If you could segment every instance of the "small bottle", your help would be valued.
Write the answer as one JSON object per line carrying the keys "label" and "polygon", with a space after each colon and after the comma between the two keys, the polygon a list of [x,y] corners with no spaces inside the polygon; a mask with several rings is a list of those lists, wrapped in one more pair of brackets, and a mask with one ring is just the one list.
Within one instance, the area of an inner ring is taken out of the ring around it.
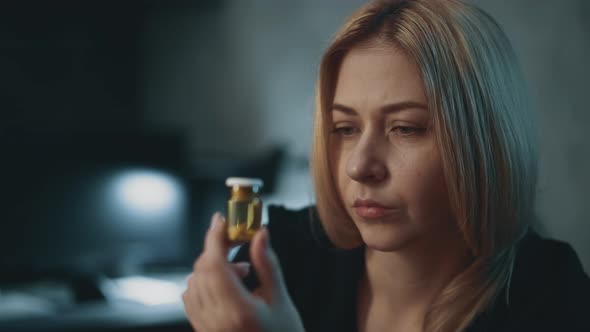
{"label": "small bottle", "polygon": [[255,233],[261,226],[261,219],[262,201],[259,196],[258,192],[263,185],[263,181],[259,179],[230,177],[226,181],[226,185],[231,188],[231,193],[227,205],[227,233],[230,241],[238,243],[242,243],[250,241]]}

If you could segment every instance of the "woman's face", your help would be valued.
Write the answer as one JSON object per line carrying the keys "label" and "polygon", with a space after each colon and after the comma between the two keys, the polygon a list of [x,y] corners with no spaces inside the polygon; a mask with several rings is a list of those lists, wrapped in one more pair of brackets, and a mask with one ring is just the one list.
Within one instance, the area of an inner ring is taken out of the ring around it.
{"label": "woman's face", "polygon": [[363,239],[367,246],[380,251],[392,251],[402,249],[413,243],[423,243],[432,244],[443,241],[449,231],[454,231],[440,155],[437,147],[432,120],[432,110],[428,109],[421,73],[417,65],[396,48],[378,47],[360,47],[351,50],[345,57],[341,66],[332,109],[331,146],[333,166],[339,194],[346,210],[358,228]]}

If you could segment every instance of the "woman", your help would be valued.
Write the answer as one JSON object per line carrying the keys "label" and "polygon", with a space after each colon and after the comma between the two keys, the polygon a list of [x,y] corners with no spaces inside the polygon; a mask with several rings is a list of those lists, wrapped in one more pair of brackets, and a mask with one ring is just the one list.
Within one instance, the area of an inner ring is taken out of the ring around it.
{"label": "woman", "polygon": [[[590,282],[573,250],[566,244],[540,238],[529,226],[533,223],[537,164],[533,133],[522,76],[509,42],[494,20],[477,8],[456,0],[378,1],[363,7],[349,19],[324,55],[319,71],[312,166],[318,207],[295,212],[271,207],[269,228],[259,232],[248,247],[253,270],[250,274],[248,263],[229,264],[225,260],[228,248],[221,215],[214,216],[204,251],[195,264],[184,299],[188,318],[197,331],[544,331],[590,331],[590,325],[582,319],[590,306]],[[247,248],[239,251],[236,261],[249,260]],[[255,271],[258,283],[250,283]],[[240,279],[248,275],[245,288]],[[268,242],[271,234],[273,251]]]}

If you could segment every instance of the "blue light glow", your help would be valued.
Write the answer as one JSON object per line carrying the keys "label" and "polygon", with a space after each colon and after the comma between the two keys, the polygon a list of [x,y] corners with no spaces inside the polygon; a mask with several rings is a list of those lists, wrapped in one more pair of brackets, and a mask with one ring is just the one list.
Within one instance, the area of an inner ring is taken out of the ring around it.
{"label": "blue light glow", "polygon": [[177,179],[165,173],[151,170],[135,170],[123,173],[115,178],[113,185],[115,202],[119,207],[136,216],[153,217],[177,213],[184,199],[182,187]]}
{"label": "blue light glow", "polygon": [[181,299],[184,289],[180,284],[175,282],[139,276],[132,276],[111,280],[107,282],[103,281],[101,286],[106,295],[108,300],[124,300],[136,302],[146,305],[177,304],[182,304]]}

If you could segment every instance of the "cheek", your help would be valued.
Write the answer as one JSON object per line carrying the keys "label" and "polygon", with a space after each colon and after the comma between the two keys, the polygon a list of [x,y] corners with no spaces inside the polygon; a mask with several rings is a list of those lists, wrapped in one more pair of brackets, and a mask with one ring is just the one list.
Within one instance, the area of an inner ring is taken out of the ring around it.
{"label": "cheek", "polygon": [[431,205],[435,206],[443,204],[447,197],[446,192],[447,192],[442,171],[442,169],[438,168],[432,168],[419,171],[417,176],[420,182],[418,185],[421,189],[418,194],[422,201]]}
{"label": "cheek", "polygon": [[418,158],[415,163],[412,163],[412,167],[408,167],[406,172],[402,176],[406,179],[404,187],[404,193],[401,194],[405,196],[410,209],[410,213],[417,219],[431,219],[431,217],[440,218],[447,215],[449,208],[447,190],[441,163],[437,153],[421,154],[427,158]]}
{"label": "cheek", "polygon": [[348,186],[351,180],[346,171],[347,155],[345,152],[342,152],[336,160],[336,182],[338,186],[338,190],[341,198],[344,198],[345,193]]}

